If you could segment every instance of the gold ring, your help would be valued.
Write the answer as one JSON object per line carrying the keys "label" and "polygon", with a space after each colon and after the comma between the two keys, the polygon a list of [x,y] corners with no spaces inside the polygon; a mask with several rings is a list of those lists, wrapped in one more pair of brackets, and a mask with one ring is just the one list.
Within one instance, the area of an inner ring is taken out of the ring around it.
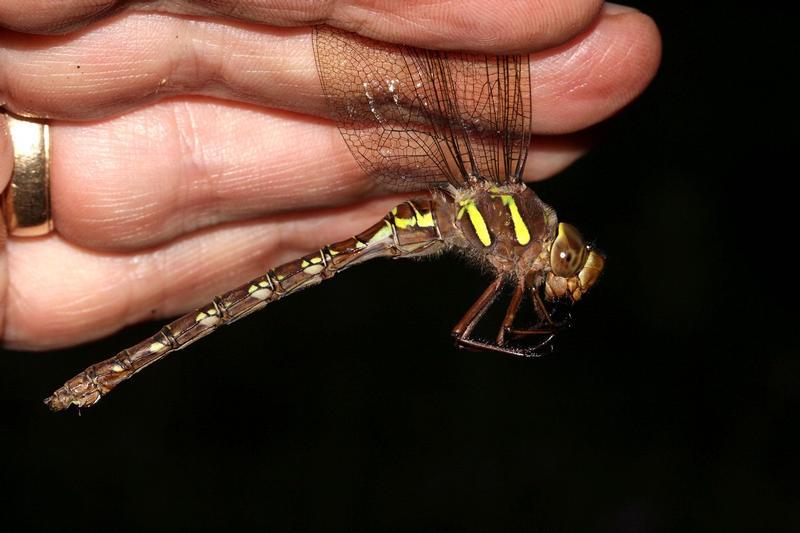
{"label": "gold ring", "polygon": [[47,122],[12,116],[6,112],[5,116],[13,145],[14,163],[11,180],[3,195],[2,202],[4,216],[9,235],[20,237],[31,237],[45,235],[54,229],[51,210],[50,195],[50,147],[49,128]]}

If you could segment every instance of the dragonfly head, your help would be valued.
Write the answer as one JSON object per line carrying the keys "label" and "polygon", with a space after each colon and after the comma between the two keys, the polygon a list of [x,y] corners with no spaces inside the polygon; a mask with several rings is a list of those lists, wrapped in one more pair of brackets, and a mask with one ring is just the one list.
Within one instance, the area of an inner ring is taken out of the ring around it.
{"label": "dragonfly head", "polygon": [[549,258],[550,268],[545,281],[545,296],[551,300],[566,297],[574,301],[578,301],[598,279],[603,269],[605,261],[604,257],[585,242],[577,229],[572,225],[565,223],[559,223],[556,237],[551,245]]}

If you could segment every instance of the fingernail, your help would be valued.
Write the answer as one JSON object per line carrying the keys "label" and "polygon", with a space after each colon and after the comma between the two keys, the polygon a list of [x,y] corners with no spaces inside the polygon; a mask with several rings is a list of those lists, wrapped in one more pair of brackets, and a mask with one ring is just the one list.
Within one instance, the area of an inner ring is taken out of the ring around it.
{"label": "fingernail", "polygon": [[606,2],[604,5],[604,13],[612,15],[624,14],[633,12],[637,12],[638,10],[632,7],[613,3]]}

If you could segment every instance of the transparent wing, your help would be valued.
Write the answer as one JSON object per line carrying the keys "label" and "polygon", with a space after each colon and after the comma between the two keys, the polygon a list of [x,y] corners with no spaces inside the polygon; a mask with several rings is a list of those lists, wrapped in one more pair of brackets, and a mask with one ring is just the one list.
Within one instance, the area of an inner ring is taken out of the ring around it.
{"label": "transparent wing", "polygon": [[361,167],[390,189],[405,191],[449,184],[462,189],[479,180],[502,184],[520,182],[530,141],[531,119],[531,88],[528,56],[493,56],[431,51],[377,42],[357,35],[325,26],[318,26],[314,32],[314,50],[321,83],[332,114],[348,147]]}

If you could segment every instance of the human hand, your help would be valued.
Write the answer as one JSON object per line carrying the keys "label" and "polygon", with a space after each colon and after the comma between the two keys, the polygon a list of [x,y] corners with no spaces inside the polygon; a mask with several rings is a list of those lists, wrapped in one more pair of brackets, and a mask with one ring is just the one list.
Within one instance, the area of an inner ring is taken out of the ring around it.
{"label": "human hand", "polygon": [[[352,2],[290,10],[268,7],[273,2],[159,2],[158,13],[139,6],[103,16],[116,2],[68,0],[46,10],[34,9],[34,0],[5,0],[0,11],[0,51],[0,103],[14,113],[51,119],[52,207],[57,232],[37,239],[9,239],[0,255],[0,307],[4,345],[18,349],[50,349],[99,338],[135,321],[178,314],[274,265],[360,231],[380,219],[399,197],[378,197],[372,181],[359,169],[327,113],[315,66],[308,21],[325,22],[377,39],[429,48],[466,49],[490,53],[532,52],[534,134],[526,172],[528,179],[542,179],[558,172],[584,153],[575,133],[610,116],[641,92],[653,76],[659,60],[659,36],[651,20],[640,13],[590,0],[547,0],[514,6],[489,0],[404,6],[376,3],[368,12]],[[9,139],[0,120],[0,189],[9,177],[12,161]]]}

